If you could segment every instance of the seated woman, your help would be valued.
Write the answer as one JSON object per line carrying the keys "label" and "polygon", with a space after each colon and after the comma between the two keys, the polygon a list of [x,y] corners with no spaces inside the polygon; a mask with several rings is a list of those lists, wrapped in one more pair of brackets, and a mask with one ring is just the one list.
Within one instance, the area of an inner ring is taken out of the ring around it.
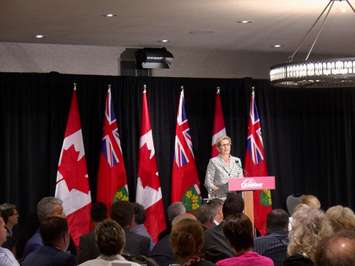
{"label": "seated woman", "polygon": [[284,266],[309,266],[314,265],[314,258],[316,249],[320,240],[330,235],[333,231],[328,220],[323,211],[314,207],[310,207],[309,205],[301,204],[297,206],[297,207],[292,217],[292,228],[289,234],[288,257],[284,262]]}
{"label": "seated woman", "polygon": [[223,232],[226,237],[236,252],[236,256],[218,261],[216,266],[231,266],[235,265],[242,266],[247,266],[251,265],[256,266],[273,266],[274,264],[272,260],[268,257],[262,256],[252,250],[254,242],[252,224],[250,220],[246,215],[242,213],[238,213],[238,214],[230,216],[224,221],[223,228]]}
{"label": "seated woman", "polygon": [[174,223],[170,237],[170,241],[172,249],[178,263],[182,266],[213,266],[213,263],[203,259],[201,256],[201,252],[203,245],[203,229],[201,224],[197,221],[190,218],[185,218],[185,219],[178,221]]}
{"label": "seated woman", "polygon": [[110,219],[108,219],[96,225],[95,231],[95,235],[96,241],[100,254],[100,256],[95,259],[87,261],[79,265],[88,266],[94,266],[96,265],[105,266],[121,264],[135,266],[139,266],[139,263],[131,262],[125,259],[121,254],[125,245],[125,233],[122,227],[116,222]]}

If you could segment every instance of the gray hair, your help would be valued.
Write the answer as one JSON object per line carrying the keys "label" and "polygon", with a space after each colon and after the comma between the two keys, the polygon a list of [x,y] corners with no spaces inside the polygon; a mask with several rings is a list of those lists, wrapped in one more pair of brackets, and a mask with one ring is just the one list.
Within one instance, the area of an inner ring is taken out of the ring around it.
{"label": "gray hair", "polygon": [[55,206],[58,205],[62,205],[63,203],[63,201],[57,198],[53,197],[43,197],[37,204],[37,214],[39,221],[41,221],[51,216],[52,213]]}
{"label": "gray hair", "polygon": [[292,216],[292,228],[289,233],[289,237],[288,254],[291,256],[297,254],[301,254],[309,258],[314,262],[314,257],[316,249],[320,240],[331,235],[333,231],[331,227],[328,219],[325,215],[323,211],[319,209],[313,208],[304,204],[300,204],[297,209]]}
{"label": "gray hair", "polygon": [[182,202],[174,202],[169,206],[167,211],[168,215],[168,218],[171,223],[175,217],[181,214],[186,213],[186,209]]}

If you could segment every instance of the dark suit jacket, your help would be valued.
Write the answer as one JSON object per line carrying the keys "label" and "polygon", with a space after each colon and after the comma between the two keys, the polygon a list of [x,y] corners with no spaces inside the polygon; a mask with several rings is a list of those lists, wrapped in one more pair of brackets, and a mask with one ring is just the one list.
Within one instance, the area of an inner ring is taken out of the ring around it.
{"label": "dark suit jacket", "polygon": [[149,256],[150,254],[150,240],[148,237],[142,236],[132,232],[127,229],[125,229],[126,241],[126,243],[123,254],[126,254],[131,256],[135,256],[142,255]]}
{"label": "dark suit jacket", "polygon": [[68,253],[62,251],[50,246],[43,246],[31,253],[27,256],[22,264],[22,266],[73,266],[77,265],[74,256]]}
{"label": "dark suit jacket", "polygon": [[205,241],[203,249],[205,256],[206,260],[208,260],[215,263],[220,260],[223,259],[232,257],[236,255],[234,250],[224,235],[222,229],[222,225],[223,223],[220,224],[211,228],[204,232],[204,235]]}
{"label": "dark suit jacket", "polygon": [[174,258],[172,250],[169,242],[170,234],[166,235],[161,239],[158,242],[154,247],[151,253],[151,258],[153,258],[159,265],[160,266],[167,266],[174,263]]}
{"label": "dark suit jacket", "polygon": [[99,252],[98,248],[96,244],[95,235],[95,231],[93,230],[90,232],[80,237],[79,249],[78,258],[78,264],[80,264],[86,261],[91,260],[96,258],[100,255]]}

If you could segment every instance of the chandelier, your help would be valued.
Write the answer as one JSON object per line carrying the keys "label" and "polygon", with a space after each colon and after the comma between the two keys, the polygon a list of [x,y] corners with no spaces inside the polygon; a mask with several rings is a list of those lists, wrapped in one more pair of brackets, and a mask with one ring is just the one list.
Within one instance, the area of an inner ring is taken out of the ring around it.
{"label": "chandelier", "polygon": [[[330,0],[324,9],[307,32],[293,53],[289,58],[289,62],[284,64],[273,65],[270,70],[270,81],[274,86],[285,87],[309,87],[313,88],[326,87],[355,87],[355,57],[349,58],[337,58],[317,60],[312,60],[308,61],[310,55],[324,27],[326,21],[333,6],[336,1],[340,2],[345,1],[354,13],[355,10],[349,0]],[[297,53],[322,18],[322,21],[304,61],[300,62],[292,62]]]}

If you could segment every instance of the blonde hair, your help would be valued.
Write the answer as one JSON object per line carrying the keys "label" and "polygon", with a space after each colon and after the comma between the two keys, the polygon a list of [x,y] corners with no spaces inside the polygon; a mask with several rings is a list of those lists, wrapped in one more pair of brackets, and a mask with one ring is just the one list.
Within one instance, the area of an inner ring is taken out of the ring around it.
{"label": "blonde hair", "polygon": [[320,201],[319,200],[316,196],[312,195],[303,195],[300,200],[300,204],[304,204],[307,205],[312,208],[320,209],[321,205]]}
{"label": "blonde hair", "polygon": [[319,241],[325,237],[330,236],[333,232],[329,221],[322,210],[314,208],[304,204],[302,204],[297,207],[297,209],[292,216],[292,228],[289,234],[289,238],[288,253],[290,256],[300,254],[311,259],[314,262],[314,257]]}
{"label": "blonde hair", "polygon": [[221,145],[221,142],[224,140],[228,140],[231,145],[232,143],[231,138],[228,136],[225,136],[221,137],[217,140],[216,145],[218,147],[222,146]]}
{"label": "blonde hair", "polygon": [[341,230],[346,229],[353,230],[355,227],[355,215],[353,211],[350,208],[341,206],[342,205],[338,205],[330,208],[326,211],[326,215],[329,220],[334,232],[337,232]]}

